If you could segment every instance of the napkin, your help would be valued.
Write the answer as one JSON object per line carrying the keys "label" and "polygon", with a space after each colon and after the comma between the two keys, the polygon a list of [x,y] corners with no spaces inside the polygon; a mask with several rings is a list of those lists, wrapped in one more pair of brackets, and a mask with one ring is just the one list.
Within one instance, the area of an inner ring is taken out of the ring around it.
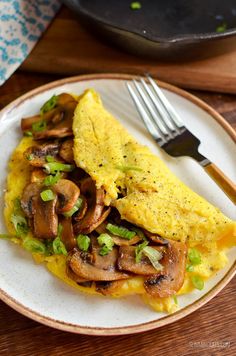
{"label": "napkin", "polygon": [[0,84],[1,86],[20,65],[28,55],[35,45],[59,9],[61,4],[60,0],[0,0]]}

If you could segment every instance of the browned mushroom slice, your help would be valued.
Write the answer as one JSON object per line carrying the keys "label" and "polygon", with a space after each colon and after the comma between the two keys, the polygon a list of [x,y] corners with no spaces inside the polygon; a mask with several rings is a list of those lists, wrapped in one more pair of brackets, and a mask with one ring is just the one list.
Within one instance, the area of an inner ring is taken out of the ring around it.
{"label": "browned mushroom slice", "polygon": [[39,195],[41,191],[41,185],[40,185],[36,183],[31,183],[24,187],[21,199],[21,205],[22,209],[27,217],[30,218],[32,218],[34,213],[35,213],[35,208],[33,204],[33,199]]}
{"label": "browned mushroom slice", "polygon": [[60,148],[59,154],[65,161],[69,163],[73,163],[74,162],[73,145],[73,139],[67,139],[67,140],[63,142]]}
{"label": "browned mushroom slice", "polygon": [[71,210],[75,204],[80,194],[80,190],[78,186],[74,183],[71,181],[67,179],[60,179],[52,188],[54,192],[58,195],[59,206],[57,208],[57,212],[59,213],[63,213]]}
{"label": "browned mushroom slice", "polygon": [[62,226],[61,240],[65,245],[67,251],[69,251],[73,249],[76,245],[76,240],[73,232],[73,228],[71,220],[70,216],[69,218],[61,216],[59,221]]}
{"label": "browned mushroom slice", "polygon": [[47,175],[43,170],[43,169],[38,168],[34,168],[31,173],[31,175],[30,179],[32,183],[41,183],[47,176]]}
{"label": "browned mushroom slice", "polygon": [[159,297],[161,298],[170,296],[176,293],[182,287],[184,280],[186,266],[187,248],[185,244],[180,242],[173,241],[169,241],[169,244],[165,248],[165,252],[163,253],[163,257],[160,262],[164,268],[161,272],[148,277],[144,282],[144,286],[147,293],[155,297]]}
{"label": "browned mushroom slice", "polygon": [[41,145],[29,147],[24,153],[24,157],[29,161],[30,165],[37,167],[41,167],[47,162],[46,159],[47,156],[51,156],[55,158],[57,155],[59,151],[59,143],[57,142],[49,142],[51,143],[46,143]]}
{"label": "browned mushroom slice", "polygon": [[167,239],[163,238],[157,234],[154,234],[144,229],[142,229],[144,233],[149,239],[158,244],[162,245],[166,245],[170,242]]}
{"label": "browned mushroom slice", "polygon": [[75,221],[79,221],[83,219],[87,211],[88,207],[87,201],[85,197],[82,195],[80,195],[80,199],[82,199],[82,203],[80,208],[78,212],[74,214],[74,217],[73,215]]}
{"label": "browned mushroom slice", "polygon": [[68,277],[74,281],[79,285],[89,287],[91,286],[93,282],[92,281],[88,281],[85,279],[80,277],[73,272],[68,264],[67,263],[66,269],[66,273]]}
{"label": "browned mushroom slice", "polygon": [[125,280],[117,280],[115,281],[99,281],[95,282],[96,290],[97,292],[102,294],[106,296],[113,295],[114,295],[118,292],[119,292],[125,282]]}
{"label": "browned mushroom slice", "polygon": [[100,234],[104,233],[108,233],[112,238],[115,244],[119,246],[127,246],[134,245],[143,239],[140,236],[136,235],[131,239],[130,240],[114,235],[109,232],[108,231],[106,228],[107,223],[102,223],[96,228],[96,232],[97,232]]}
{"label": "browned mushroom slice", "polygon": [[[119,248],[118,267],[121,271],[122,270],[128,271],[139,275],[143,275],[156,274],[157,270],[153,267],[150,261],[146,256],[142,256],[141,260],[140,262],[136,262],[135,257],[135,247],[133,246],[122,246]],[[154,246],[151,247],[161,252],[164,250],[160,247]]]}
{"label": "browned mushroom slice", "polygon": [[32,125],[37,122],[40,122],[42,119],[40,115],[35,115],[35,116],[24,118],[21,119],[21,129],[24,133],[24,131],[28,131],[32,129]]}
{"label": "browned mushroom slice", "polygon": [[122,272],[116,270],[116,266],[117,252],[115,247],[107,256],[99,256],[102,258],[104,257],[104,264],[101,265],[100,262],[96,264],[94,261],[94,255],[88,252],[85,252],[74,249],[68,256],[68,264],[69,266],[75,274],[87,280],[100,281],[108,281],[126,279],[130,276],[126,273]]}
{"label": "browned mushroom slice", "polygon": [[44,202],[39,193],[39,195],[34,197],[33,202],[33,209],[34,213],[33,216],[34,236],[38,238],[42,238],[49,239],[55,238],[57,236],[58,224],[58,218],[56,213],[56,209],[57,197],[53,200],[45,202]]}
{"label": "browned mushroom slice", "polygon": [[77,222],[74,226],[74,230],[76,234],[78,233],[87,234],[91,232],[106,219],[110,211],[109,207],[105,212],[104,209],[104,191],[101,189],[96,189],[94,181],[90,178],[86,178],[82,183],[80,188],[82,194],[86,197],[88,204],[88,209],[83,219]]}

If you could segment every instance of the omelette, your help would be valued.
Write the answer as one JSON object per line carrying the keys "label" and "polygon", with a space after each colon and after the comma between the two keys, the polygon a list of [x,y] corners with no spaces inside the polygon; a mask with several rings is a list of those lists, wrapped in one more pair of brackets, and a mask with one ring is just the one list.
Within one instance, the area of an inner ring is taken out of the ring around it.
{"label": "omelette", "polygon": [[178,179],[159,158],[152,153],[149,148],[138,143],[114,117],[104,108],[99,95],[91,88],[79,96],[64,94],[52,97],[41,109],[40,114],[30,118],[22,119],[22,130],[25,135],[13,153],[10,160],[4,213],[9,239],[31,252],[36,262],[45,264],[48,270],[65,282],[81,291],[92,294],[102,294],[108,297],[121,297],[126,295],[139,294],[147,304],[157,311],[173,312],[178,309],[177,296],[191,291],[204,288],[204,282],[227,264],[227,250],[236,244],[236,223],[228,218],[217,208],[195,193]]}

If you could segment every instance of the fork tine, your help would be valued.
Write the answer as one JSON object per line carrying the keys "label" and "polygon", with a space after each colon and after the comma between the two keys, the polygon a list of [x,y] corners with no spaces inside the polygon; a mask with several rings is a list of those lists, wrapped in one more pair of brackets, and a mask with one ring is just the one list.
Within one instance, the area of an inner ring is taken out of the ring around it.
{"label": "fork tine", "polygon": [[130,85],[130,84],[126,82],[126,85],[129,92],[137,109],[144,124],[151,135],[157,140],[160,146],[167,142],[165,138],[159,130],[154,129],[154,126],[143,106],[140,101],[138,97],[133,89]]}
{"label": "fork tine", "polygon": [[157,115],[157,114],[151,105],[151,104],[145,92],[140,86],[140,84],[138,84],[136,80],[133,80],[133,82],[140,96],[143,101],[144,106],[146,107],[150,114],[149,118],[153,121],[152,122],[157,129],[161,131],[162,135],[168,135],[169,133],[169,131],[160,119],[159,115]]}
{"label": "fork tine", "polygon": [[168,115],[169,115],[170,119],[172,122],[178,129],[185,128],[185,127],[182,121],[177,113],[167,99],[159,87],[149,74],[146,75],[146,76],[153,88],[155,92],[163,106]]}

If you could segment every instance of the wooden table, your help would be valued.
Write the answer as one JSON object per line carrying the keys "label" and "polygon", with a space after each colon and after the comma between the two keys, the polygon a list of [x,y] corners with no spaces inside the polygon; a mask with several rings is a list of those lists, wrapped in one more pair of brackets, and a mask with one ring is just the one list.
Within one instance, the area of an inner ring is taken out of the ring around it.
{"label": "wooden table", "polygon": [[[0,302],[0,355],[14,356],[35,355],[78,355],[95,356],[106,355],[119,356],[140,355],[144,356],[179,355],[236,355],[236,310],[235,306],[236,294],[236,280],[234,278],[222,292],[209,303],[191,315],[171,325],[155,330],[135,335],[111,337],[96,337],[72,334],[56,330],[39,324],[17,313],[2,302]],[[0,89],[0,109],[23,93],[40,85],[61,78],[57,75],[41,74],[17,71]],[[191,91],[196,95],[204,100],[221,113],[236,130],[236,95]]]}

